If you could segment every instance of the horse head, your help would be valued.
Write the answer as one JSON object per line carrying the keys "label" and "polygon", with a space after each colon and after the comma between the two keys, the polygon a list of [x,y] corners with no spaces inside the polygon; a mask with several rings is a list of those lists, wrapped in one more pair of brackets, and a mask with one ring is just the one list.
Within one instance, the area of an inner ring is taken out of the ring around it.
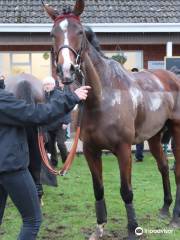
{"label": "horse head", "polygon": [[77,0],[72,11],[69,7],[63,10],[63,13],[61,14],[55,9],[49,6],[44,4],[45,9],[48,14],[54,22],[53,29],[52,27],[51,35],[53,39],[53,45],[55,57],[55,65],[57,70],[57,74],[64,85],[65,84],[70,84],[74,81],[82,77],[81,66],[83,57],[83,53],[86,47],[86,38],[84,30],[82,25],[80,21],[80,16],[84,9],[84,0]]}

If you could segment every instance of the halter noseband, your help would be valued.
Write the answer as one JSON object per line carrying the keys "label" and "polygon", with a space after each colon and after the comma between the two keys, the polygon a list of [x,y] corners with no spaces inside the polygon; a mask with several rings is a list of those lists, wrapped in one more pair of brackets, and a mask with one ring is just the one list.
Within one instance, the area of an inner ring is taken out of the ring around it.
{"label": "halter noseband", "polygon": [[81,46],[80,50],[77,51],[73,48],[68,45],[62,45],[59,49],[57,53],[56,54],[56,65],[58,62],[59,53],[60,53],[62,49],[67,48],[73,53],[76,58],[76,62],[75,60],[76,64],[78,64],[79,66],[81,58],[82,46]]}

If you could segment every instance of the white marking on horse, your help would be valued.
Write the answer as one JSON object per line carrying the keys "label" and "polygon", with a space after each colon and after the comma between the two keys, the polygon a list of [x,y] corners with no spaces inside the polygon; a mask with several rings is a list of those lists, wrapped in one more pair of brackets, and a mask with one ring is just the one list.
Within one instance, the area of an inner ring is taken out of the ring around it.
{"label": "white marking on horse", "polygon": [[[68,77],[70,73],[69,72],[71,65],[72,61],[71,63],[70,52],[71,51],[67,48],[63,48],[62,51],[62,55],[64,62],[62,67],[63,67],[64,76],[66,77],[66,76]],[[59,27],[61,28],[64,33],[64,41],[63,45],[65,45],[69,46],[68,31],[67,33],[68,26],[68,22],[66,18],[64,21],[63,19],[63,21],[59,23]]]}
{"label": "white marking on horse", "polygon": [[64,20],[59,23],[59,27],[63,30],[61,31],[65,31],[63,32],[67,31],[68,26],[68,22],[67,19]]}
{"label": "white marking on horse", "polygon": [[149,97],[149,106],[151,111],[157,111],[160,107],[161,106],[163,101],[162,98],[162,94],[160,93],[151,93]]}
{"label": "white marking on horse", "polygon": [[142,93],[138,88],[132,87],[130,89],[130,93],[133,104],[134,109],[136,109],[138,105],[139,102],[142,102],[143,97]]}
{"label": "white marking on horse", "polygon": [[114,105],[119,104],[120,106],[121,100],[121,92],[119,91],[115,92],[114,91],[113,97],[111,101],[111,106],[116,106]]}
{"label": "white marking on horse", "polygon": [[121,104],[122,94],[121,96],[121,91],[119,90],[113,90],[112,92],[110,88],[110,90],[108,89],[103,89],[101,92],[101,99],[103,103],[103,109],[110,107],[114,107],[115,105],[119,105]]}
{"label": "white marking on horse", "polygon": [[104,229],[105,223],[101,224],[98,224],[96,228],[96,231],[93,233],[92,234],[89,239],[90,240],[96,240],[100,238],[102,238],[104,231]]}

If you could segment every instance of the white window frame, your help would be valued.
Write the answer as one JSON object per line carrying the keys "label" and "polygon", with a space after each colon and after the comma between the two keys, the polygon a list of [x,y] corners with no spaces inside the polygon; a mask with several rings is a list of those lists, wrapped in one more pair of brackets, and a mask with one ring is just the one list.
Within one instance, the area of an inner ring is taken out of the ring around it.
{"label": "white window frame", "polygon": [[[50,56],[50,74],[49,72],[50,76],[52,72],[52,66],[51,51],[0,51],[0,54],[5,54],[3,53],[9,54],[10,60],[10,72],[7,74],[11,74],[12,73],[12,69],[13,65],[20,66],[30,66],[30,74],[34,74],[32,72],[32,55],[33,53],[37,53],[48,52]],[[28,62],[26,63],[19,63],[13,62],[13,54],[29,54],[29,64]]]}
{"label": "white window frame", "polygon": [[[117,50],[103,50],[104,53],[112,53],[112,55],[118,54],[117,53],[122,51],[123,52],[125,53],[126,56],[126,52],[140,52],[141,53],[141,57],[140,62],[141,60],[141,65],[140,69],[143,69],[144,67],[144,54],[143,50],[124,50],[121,49]],[[138,67],[139,69],[139,66],[131,66],[134,67]]]}

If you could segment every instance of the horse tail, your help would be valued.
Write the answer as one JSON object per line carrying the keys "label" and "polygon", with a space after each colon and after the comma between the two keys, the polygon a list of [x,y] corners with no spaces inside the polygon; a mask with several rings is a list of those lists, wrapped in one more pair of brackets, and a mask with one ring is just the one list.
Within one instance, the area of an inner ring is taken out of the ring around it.
{"label": "horse tail", "polygon": [[172,134],[169,119],[165,124],[164,128],[162,130],[162,134],[161,143],[164,144],[168,144],[172,136]]}
{"label": "horse tail", "polygon": [[16,89],[15,94],[17,98],[25,100],[28,103],[34,103],[35,100],[34,99],[32,88],[32,86],[30,82],[24,80],[24,81],[19,82],[17,85]]}

